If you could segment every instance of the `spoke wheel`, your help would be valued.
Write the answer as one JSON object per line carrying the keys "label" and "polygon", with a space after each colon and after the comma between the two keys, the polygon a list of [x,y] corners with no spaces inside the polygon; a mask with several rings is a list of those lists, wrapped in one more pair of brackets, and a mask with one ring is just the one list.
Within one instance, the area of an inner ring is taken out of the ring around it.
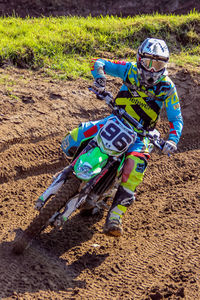
{"label": "spoke wheel", "polygon": [[66,203],[68,200],[76,194],[78,190],[80,185],[80,181],[76,177],[72,177],[63,185],[56,195],[53,196],[41,210],[39,214],[33,220],[24,232],[18,237],[15,239],[12,251],[16,254],[22,254],[26,248],[28,248],[29,245],[34,238],[45,228],[48,221],[52,216],[55,212],[59,211]]}

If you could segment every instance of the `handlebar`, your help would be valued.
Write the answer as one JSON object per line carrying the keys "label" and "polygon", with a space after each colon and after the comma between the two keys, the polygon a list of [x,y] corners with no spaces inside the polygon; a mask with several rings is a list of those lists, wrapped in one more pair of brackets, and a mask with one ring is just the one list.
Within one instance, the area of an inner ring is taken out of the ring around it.
{"label": "handlebar", "polygon": [[[154,145],[161,150],[163,149],[165,142],[164,140],[159,137],[159,136],[152,133],[144,129],[142,125],[134,118],[127,113],[124,109],[120,108],[114,104],[113,99],[113,97],[111,93],[106,91],[99,93],[91,87],[89,87],[89,90],[96,94],[96,97],[100,100],[105,100],[109,107],[112,109],[113,113],[119,117],[123,117],[126,121],[138,130],[137,134],[141,136],[149,138],[149,139],[153,144]],[[109,102],[108,100],[109,98]]]}

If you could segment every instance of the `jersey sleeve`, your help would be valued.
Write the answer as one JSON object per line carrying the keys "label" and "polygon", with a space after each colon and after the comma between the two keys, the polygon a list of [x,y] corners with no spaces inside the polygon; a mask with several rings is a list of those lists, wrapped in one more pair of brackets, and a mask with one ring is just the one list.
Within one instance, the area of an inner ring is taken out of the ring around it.
{"label": "jersey sleeve", "polygon": [[107,74],[115,77],[119,77],[123,80],[125,80],[127,72],[130,67],[130,62],[111,60],[102,59],[98,58],[100,59],[92,59],[90,66],[91,68],[91,72],[94,78],[94,79],[99,78],[105,78]]}
{"label": "jersey sleeve", "polygon": [[183,125],[183,121],[180,104],[178,95],[175,86],[174,88],[173,86],[172,91],[165,101],[165,105],[170,128],[169,135],[169,140],[171,140],[177,143],[178,143],[181,136]]}

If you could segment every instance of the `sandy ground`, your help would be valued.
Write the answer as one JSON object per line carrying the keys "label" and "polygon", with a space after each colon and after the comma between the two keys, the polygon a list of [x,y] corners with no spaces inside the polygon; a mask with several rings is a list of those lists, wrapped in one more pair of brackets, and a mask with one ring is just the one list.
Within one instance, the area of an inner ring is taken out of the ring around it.
{"label": "sandy ground", "polygon": [[[200,98],[199,75],[171,65],[169,72],[173,80],[177,84],[185,125],[177,154],[167,157],[156,151],[152,156],[143,184],[139,187],[135,203],[128,211],[124,220],[124,235],[120,238],[110,238],[101,233],[107,211],[102,216],[90,217],[81,217],[78,213],[59,231],[45,231],[22,256],[14,256],[11,252],[12,244],[16,233],[25,228],[36,213],[34,209],[35,200],[45,189],[51,181],[52,175],[66,164],[60,149],[60,142],[65,133],[83,121],[99,118],[108,114],[108,109],[104,103],[95,99],[87,89],[89,82],[81,80],[75,81],[59,81],[46,77],[41,73],[8,67],[0,70],[0,229],[0,298],[5,299],[149,299],[155,300],[164,299],[182,299],[195,300],[200,299],[200,237],[199,233],[200,213],[200,181],[199,177],[200,155]],[[158,127],[164,137],[168,130],[168,124],[164,111]],[[115,94],[121,82],[109,78],[108,86]]]}

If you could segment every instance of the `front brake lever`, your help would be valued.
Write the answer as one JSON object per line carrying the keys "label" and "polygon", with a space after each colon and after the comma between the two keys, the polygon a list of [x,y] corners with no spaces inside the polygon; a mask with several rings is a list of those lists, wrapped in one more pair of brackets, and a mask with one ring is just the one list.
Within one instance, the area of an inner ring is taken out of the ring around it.
{"label": "front brake lever", "polygon": [[100,94],[95,90],[91,87],[87,88],[91,91],[96,94],[96,98],[102,101],[103,99],[104,101],[104,96]]}

